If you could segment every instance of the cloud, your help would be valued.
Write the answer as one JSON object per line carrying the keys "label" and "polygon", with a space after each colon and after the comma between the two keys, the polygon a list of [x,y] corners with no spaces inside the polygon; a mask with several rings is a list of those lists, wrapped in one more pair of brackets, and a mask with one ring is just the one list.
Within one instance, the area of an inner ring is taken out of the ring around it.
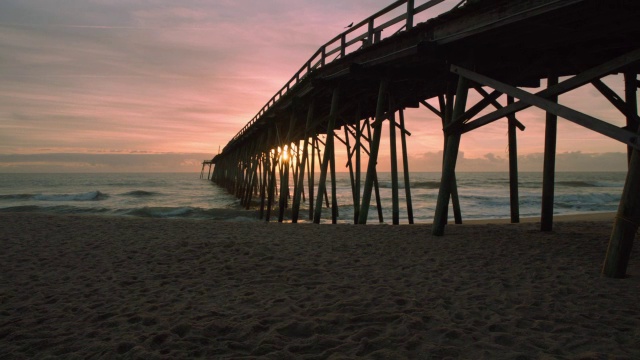
{"label": "cloud", "polygon": [[[2,167],[16,170],[23,165],[30,171],[36,169],[89,169],[94,164],[102,164],[108,168],[125,167],[128,160],[116,165],[103,158],[71,161],[74,152],[79,160],[87,153],[112,152],[133,153],[214,153],[234,136],[290,78],[317,49],[351,22],[358,22],[389,4],[389,0],[327,1],[303,0],[187,0],[178,2],[173,0],[2,0],[0,4],[0,64],[0,154],[36,154],[44,149],[54,157],[62,156],[55,165],[35,163],[38,159],[27,156],[22,163],[5,158]],[[460,167],[471,169],[506,169],[505,155],[480,155],[500,154],[505,138],[503,121],[464,136],[463,145],[469,144],[467,154],[475,159],[460,158]],[[441,147],[441,124],[430,115],[420,115],[415,122],[408,116],[407,125],[413,133],[408,145],[413,153],[425,152],[411,160],[418,168],[439,170],[442,157],[426,152]],[[586,168],[600,159],[584,154],[610,151],[620,144],[605,145],[590,138],[586,142],[583,131],[559,121],[559,150],[583,150],[583,154],[564,164],[558,155],[558,166]],[[526,112],[517,115],[527,126],[526,136],[519,137],[519,143],[534,164],[544,120],[539,113]],[[586,96],[589,113],[615,123],[621,117],[590,88]],[[561,101],[584,106],[583,95],[562,96]],[[150,159],[138,158],[128,169],[150,167]],[[459,0],[445,0],[438,11],[449,9]],[[388,156],[380,161],[381,167],[388,168]],[[563,141],[563,133],[577,139]],[[610,84],[620,93],[619,81]],[[525,155],[521,161],[524,168],[529,160]],[[412,108],[414,114],[427,110]],[[196,165],[201,157],[193,157]],[[174,163],[171,168],[183,169]],[[584,147],[594,143],[592,150]]]}
{"label": "cloud", "polygon": [[0,155],[0,173],[22,172],[37,173],[70,172],[199,172],[203,160],[211,159],[212,155],[204,153],[178,153],[156,154],[134,153],[121,153],[114,152],[98,154],[59,153],[31,154],[22,154]]}

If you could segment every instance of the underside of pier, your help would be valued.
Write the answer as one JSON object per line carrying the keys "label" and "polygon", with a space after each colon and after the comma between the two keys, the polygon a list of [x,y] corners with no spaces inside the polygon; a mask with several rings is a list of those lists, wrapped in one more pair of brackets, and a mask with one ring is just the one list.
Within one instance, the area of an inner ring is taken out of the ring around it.
{"label": "underside of pier", "polygon": [[[511,220],[518,223],[517,153],[516,129],[525,130],[516,117],[517,112],[532,106],[546,111],[545,156],[541,217],[541,231],[552,229],[556,125],[558,116],[627,145],[629,169],[603,270],[605,276],[624,277],[634,238],[640,222],[640,158],[638,136],[637,91],[640,66],[640,2],[624,0],[522,0],[471,0],[439,16],[420,23],[414,23],[417,16],[443,0],[424,1],[400,0],[359,23],[322,46],[292,78],[224,148],[208,165],[215,165],[211,179],[237,196],[246,207],[259,206],[261,217],[269,220],[274,210],[279,221],[284,221],[286,208],[293,223],[300,219],[301,199],[306,194],[309,219],[320,223],[324,204],[332,208],[331,222],[338,219],[335,178],[336,171],[335,146],[346,146],[353,198],[354,223],[366,224],[371,200],[375,198],[380,209],[376,168],[383,125],[387,126],[391,144],[391,155],[393,223],[399,224],[399,189],[405,191],[408,222],[413,222],[406,144],[408,132],[404,125],[404,109],[424,106],[436,114],[443,129],[444,149],[442,176],[432,230],[435,235],[443,235],[451,199],[456,224],[461,222],[455,172],[459,143],[463,134],[503,118],[508,124],[511,185]],[[627,126],[619,127],[557,103],[558,96],[588,84],[594,86],[620,113]],[[615,73],[624,73],[625,94],[619,96],[603,82],[602,78]],[[385,15],[399,8],[404,9],[403,15],[381,22]],[[467,102],[469,90],[478,93],[480,99],[475,105]],[[383,31],[399,25],[400,29],[383,38]],[[547,87],[533,94],[529,88],[539,88],[543,80]],[[400,155],[396,154],[396,137],[400,140]],[[397,168],[401,156],[403,169]],[[438,106],[429,101],[436,98]]]}

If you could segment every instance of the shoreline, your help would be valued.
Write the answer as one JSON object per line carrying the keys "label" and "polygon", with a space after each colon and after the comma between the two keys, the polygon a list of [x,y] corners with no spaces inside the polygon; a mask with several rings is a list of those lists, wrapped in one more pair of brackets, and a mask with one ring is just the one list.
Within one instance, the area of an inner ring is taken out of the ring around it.
{"label": "shoreline", "polygon": [[[554,222],[595,221],[614,221],[616,213],[614,212],[587,212],[589,213],[565,214],[558,215],[554,214],[553,219]],[[463,220],[463,225],[466,224],[511,224],[510,218],[484,219]],[[535,217],[520,217],[520,223],[540,223],[540,216]]]}
{"label": "shoreline", "polygon": [[483,223],[448,226],[444,237],[432,237],[428,223],[409,226],[341,226],[269,223],[111,217],[98,215],[66,215],[0,213],[0,274],[0,347],[7,356],[18,358],[286,358],[473,358],[510,359],[567,358],[586,359],[610,357],[627,359],[640,358],[640,258],[637,246],[632,254],[627,279],[602,279],[599,268],[605,255],[613,213],[577,220],[560,216],[553,232],[540,232],[535,221],[518,224]]}

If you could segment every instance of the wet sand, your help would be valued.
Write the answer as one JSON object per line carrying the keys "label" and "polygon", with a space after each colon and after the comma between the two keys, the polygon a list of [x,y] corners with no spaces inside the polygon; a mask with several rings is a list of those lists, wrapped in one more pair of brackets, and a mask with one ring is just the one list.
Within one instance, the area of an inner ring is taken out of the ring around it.
{"label": "wet sand", "polygon": [[631,258],[628,278],[620,280],[602,278],[600,274],[614,215],[602,214],[598,217],[558,218],[552,233],[541,233],[535,219],[517,225],[477,222],[460,226],[448,226],[444,237],[431,237],[430,225],[370,226],[164,220],[94,216],[69,216],[0,212],[0,359],[52,358],[139,359],[212,358],[335,359],[361,358],[386,359],[416,358],[421,359],[463,358],[474,359],[640,359],[640,258],[636,247]]}

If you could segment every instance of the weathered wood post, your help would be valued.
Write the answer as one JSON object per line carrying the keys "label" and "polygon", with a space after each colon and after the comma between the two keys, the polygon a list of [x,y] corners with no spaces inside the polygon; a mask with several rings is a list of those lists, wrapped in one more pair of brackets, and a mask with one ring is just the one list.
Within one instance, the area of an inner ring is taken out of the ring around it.
{"label": "weathered wood post", "polygon": [[607,277],[617,278],[621,278],[625,276],[628,263],[633,244],[640,222],[640,155],[639,151],[634,149],[632,153],[631,160],[629,164],[629,168],[610,239],[602,271],[602,274]]}
{"label": "weathered wood post", "polygon": [[[556,142],[557,134],[557,116],[549,112],[546,113],[545,138],[544,163],[543,166],[543,175],[541,221],[541,231],[551,231],[553,224],[553,211],[554,193],[555,171]],[[558,82],[558,77],[554,75],[548,78],[547,83],[547,87],[555,86]],[[553,102],[558,102],[558,96],[552,96],[547,99]]]}
{"label": "weathered wood post", "polygon": [[354,223],[357,224],[359,220],[360,204],[361,173],[361,145],[362,129],[359,122],[360,120],[360,111],[358,111],[358,118],[355,125],[356,130],[355,149],[355,183],[354,206]]}
{"label": "weathered wood post", "polygon": [[279,156],[279,160],[283,169],[280,173],[280,193],[278,207],[278,222],[283,222],[284,218],[284,213],[287,206],[288,201],[289,189],[289,164],[290,160],[288,156],[289,145],[283,145],[281,148],[281,152]]}
{"label": "weathered wood post", "polygon": [[[619,205],[602,270],[602,274],[607,277],[617,278],[621,278],[625,276],[633,244],[640,222],[640,153],[637,149],[633,148],[630,159],[628,172]],[[636,97],[637,85],[630,81],[631,77],[625,73],[625,94],[627,106],[630,110],[628,117],[635,115],[637,116],[637,102]],[[633,74],[633,80],[636,80],[637,75]],[[640,136],[640,132],[636,131]]]}
{"label": "weathered wood post", "polygon": [[[458,153],[461,136],[459,132],[447,136],[442,175],[435,212],[432,230],[432,234],[436,236],[442,236],[444,233],[444,229],[447,219],[446,219],[449,200],[455,178],[455,169]],[[460,75],[459,77],[454,108],[452,114],[452,119],[456,119],[465,112],[468,90],[468,80]]]}
{"label": "weathered wood post", "polygon": [[267,187],[270,173],[271,165],[270,151],[269,149],[272,136],[272,131],[270,128],[267,133],[267,140],[265,141],[262,164],[263,164],[262,169],[262,182],[260,188],[260,207],[259,218],[262,220],[265,214],[265,210],[267,194]]}
{"label": "weathered wood post", "polygon": [[[356,194],[356,189],[354,173],[352,157],[352,153],[351,149],[349,131],[349,126],[345,122],[344,127],[345,144],[347,149],[347,164],[349,172],[350,178],[352,197],[354,212],[354,216],[356,212],[355,210],[357,205]],[[355,225],[358,219],[354,218],[354,223]]]}
{"label": "weathered wood post", "polygon": [[[379,223],[384,223],[381,201],[377,173],[377,169],[373,175],[373,187],[375,195],[376,201],[376,208],[377,210]],[[368,120],[366,123],[368,136],[372,140],[371,126],[370,122]],[[370,150],[372,141],[368,141]]]}
{"label": "weathered wood post", "polygon": [[[509,159],[509,173],[510,195],[510,207],[511,223],[519,223],[519,200],[518,177],[517,147],[516,124],[515,116],[513,114],[508,117],[508,137]],[[513,97],[507,95],[507,105],[511,105],[514,101]]]}
{"label": "weathered wood post", "polygon": [[[332,128],[331,144],[330,147],[330,155],[329,159],[330,161],[331,183],[332,202],[331,204],[332,224],[336,224],[339,213],[339,209],[337,199],[337,185],[336,176],[335,143],[335,135]],[[335,127],[335,119],[333,122]]]}
{"label": "weathered wood post", "polygon": [[392,190],[392,222],[395,226],[399,224],[399,193],[397,156],[396,135],[395,111],[393,102],[390,98],[389,105],[389,128],[390,150],[391,174]]}
{"label": "weathered wood post", "polygon": [[284,166],[284,170],[280,182],[281,186],[279,206],[278,222],[282,222],[284,219],[284,213],[288,204],[289,192],[289,177],[291,162],[291,134],[297,120],[296,112],[296,106],[294,106],[291,113],[289,127],[285,140],[286,145],[282,145],[282,151],[281,160]]}
{"label": "weathered wood post", "polygon": [[269,183],[269,189],[267,199],[267,206],[265,220],[270,222],[270,216],[273,202],[275,198],[276,178],[276,170],[278,163],[278,159],[277,154],[273,149],[268,156],[271,156],[271,161],[272,161],[270,174],[269,177],[270,178]]}
{"label": "weathered wood post", "polygon": [[300,203],[304,185],[304,180],[305,166],[308,161],[309,131],[310,133],[312,131],[311,126],[313,119],[315,102],[312,100],[308,109],[306,123],[304,133],[304,143],[302,151],[302,158],[299,165],[297,184],[294,195],[292,209],[292,222],[296,224],[299,216]]}
{"label": "weathered wood post", "polygon": [[[318,188],[318,197],[316,201],[316,206],[314,214],[313,222],[317,224],[320,222],[322,210],[322,197],[326,192],[326,181],[327,173],[333,150],[334,134],[334,129],[337,116],[339,95],[340,95],[340,89],[338,85],[333,91],[330,113],[328,121],[324,155],[321,165],[321,170]],[[333,209],[332,211],[332,219],[333,217]]]}
{"label": "weathered wood post", "polygon": [[311,163],[309,169],[309,176],[308,174],[309,182],[309,187],[308,185],[309,193],[309,220],[313,220],[314,210],[314,194],[315,162],[315,150],[317,146],[317,136],[312,134],[311,154],[310,159],[311,157]]}
{"label": "weathered wood post", "polygon": [[406,29],[409,30],[413,28],[414,8],[414,0],[408,0],[407,3],[407,12]]}
{"label": "weathered wood post", "polygon": [[[637,132],[640,124],[637,123],[636,118],[638,112],[637,93],[637,89],[639,85],[637,81],[637,74],[634,72],[628,71],[624,73],[625,91],[625,100],[627,107],[626,122],[626,126],[629,131]],[[631,146],[627,146],[628,162],[630,162],[631,157],[633,149]]]}
{"label": "weathered wood post", "polygon": [[409,225],[414,223],[412,204],[410,185],[410,180],[408,158],[404,120],[404,113],[402,108],[400,108],[399,113],[401,133],[401,141],[403,161],[403,170],[405,191],[405,195],[407,207],[407,213]]}
{"label": "weathered wood post", "polygon": [[[448,124],[452,122],[455,118],[453,117],[455,89],[453,86],[451,81],[449,81],[447,92],[444,96],[439,97],[442,117],[441,116],[443,128]],[[454,217],[454,221],[457,225],[462,223],[461,209],[459,201],[459,197],[457,187],[457,178],[454,172],[451,184],[451,191],[450,198],[452,202]],[[444,134],[443,153],[443,168],[444,166],[444,152],[446,151],[449,134]],[[448,205],[444,217],[445,224],[448,220]]]}
{"label": "weathered wood post", "polygon": [[375,123],[373,124],[374,132],[370,144],[370,151],[366,177],[363,192],[358,224],[366,224],[371,197],[371,193],[373,185],[374,179],[377,178],[376,173],[376,166],[382,129],[382,123],[384,119],[384,108],[387,102],[386,100],[387,96],[388,80],[383,79],[380,84],[377,102]]}

